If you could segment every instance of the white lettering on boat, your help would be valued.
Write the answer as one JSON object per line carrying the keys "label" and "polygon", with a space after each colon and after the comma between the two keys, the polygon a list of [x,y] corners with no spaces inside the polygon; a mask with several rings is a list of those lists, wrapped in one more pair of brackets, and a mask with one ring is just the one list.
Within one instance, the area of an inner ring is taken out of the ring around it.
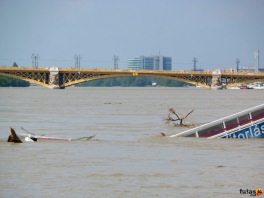
{"label": "white lettering on boat", "polygon": [[244,139],[255,138],[264,137],[264,122],[257,124],[246,128],[241,130],[236,131],[232,133],[228,134],[222,138],[235,138]]}

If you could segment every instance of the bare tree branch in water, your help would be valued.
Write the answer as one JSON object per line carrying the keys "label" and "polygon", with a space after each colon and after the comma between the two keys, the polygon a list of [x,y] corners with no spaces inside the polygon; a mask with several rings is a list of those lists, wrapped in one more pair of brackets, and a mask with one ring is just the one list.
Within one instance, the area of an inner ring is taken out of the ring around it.
{"label": "bare tree branch in water", "polygon": [[169,112],[167,118],[165,119],[168,124],[170,124],[171,123],[175,125],[173,126],[178,126],[191,127],[195,125],[192,123],[190,123],[184,122],[185,119],[191,115],[194,111],[194,109],[193,109],[184,116],[183,116],[179,113],[176,112],[174,108],[169,108]]}

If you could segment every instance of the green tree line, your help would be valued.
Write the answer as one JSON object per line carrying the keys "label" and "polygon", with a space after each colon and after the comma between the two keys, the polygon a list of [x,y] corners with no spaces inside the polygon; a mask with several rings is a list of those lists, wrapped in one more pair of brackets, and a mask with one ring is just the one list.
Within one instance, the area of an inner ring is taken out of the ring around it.
{"label": "green tree line", "polygon": [[[152,83],[156,83],[158,85],[156,86],[173,87],[180,87],[190,85],[186,83],[173,80],[157,78],[149,77],[119,77],[117,78],[111,78],[107,79],[95,80],[79,84],[76,86],[85,87],[110,87],[114,86],[127,87],[139,87],[152,86]],[[0,87],[26,87],[30,86],[30,83],[25,81],[13,78],[2,76],[0,76]]]}
{"label": "green tree line", "polygon": [[30,86],[30,83],[25,81],[13,78],[2,76],[0,74],[0,87],[26,87]]}
{"label": "green tree line", "polygon": [[90,86],[109,87],[115,86],[128,87],[139,87],[152,86],[152,83],[156,83],[158,85],[157,86],[176,87],[180,87],[188,85],[190,85],[186,83],[173,80],[159,78],[149,77],[144,77],[140,76],[142,77],[121,77],[105,79],[90,81],[76,85],[79,86]]}

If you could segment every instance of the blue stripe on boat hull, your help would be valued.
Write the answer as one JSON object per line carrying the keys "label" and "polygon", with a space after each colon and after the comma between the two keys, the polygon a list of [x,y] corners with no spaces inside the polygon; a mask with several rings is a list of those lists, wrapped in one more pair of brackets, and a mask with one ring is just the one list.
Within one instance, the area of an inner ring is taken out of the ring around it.
{"label": "blue stripe on boat hull", "polygon": [[226,134],[228,135],[223,136],[223,138],[236,138],[241,139],[258,138],[264,138],[264,122],[263,122],[250,126],[241,130],[236,131],[232,133]]}

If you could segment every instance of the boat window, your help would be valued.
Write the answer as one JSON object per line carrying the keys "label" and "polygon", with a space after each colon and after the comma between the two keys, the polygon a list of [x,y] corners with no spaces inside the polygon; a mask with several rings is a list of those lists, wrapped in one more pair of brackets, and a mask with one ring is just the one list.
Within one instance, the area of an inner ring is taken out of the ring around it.
{"label": "boat window", "polygon": [[238,127],[238,123],[236,118],[226,121],[225,122],[226,130],[228,130]]}
{"label": "boat window", "polygon": [[255,111],[251,113],[252,117],[252,121],[253,119],[254,121],[259,119],[264,118],[264,109],[260,109],[260,110]]}
{"label": "boat window", "polygon": [[209,128],[203,129],[198,131],[199,137],[208,137],[224,132],[224,128],[222,123],[220,124],[218,124]]}
{"label": "boat window", "polygon": [[250,123],[250,119],[249,114],[245,114],[247,115],[240,116],[238,119],[239,121],[239,125],[244,125],[248,123]]}

